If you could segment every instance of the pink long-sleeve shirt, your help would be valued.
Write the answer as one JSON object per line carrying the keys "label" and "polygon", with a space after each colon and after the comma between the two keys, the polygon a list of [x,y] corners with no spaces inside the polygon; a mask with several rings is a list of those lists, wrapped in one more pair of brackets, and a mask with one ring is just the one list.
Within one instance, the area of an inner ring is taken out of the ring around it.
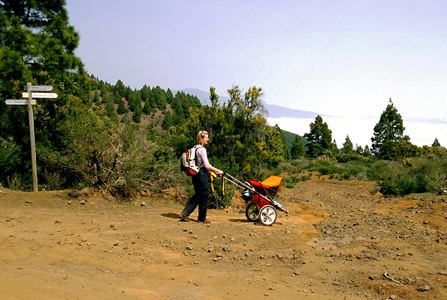
{"label": "pink long-sleeve shirt", "polygon": [[205,170],[209,170],[212,167],[209,162],[207,156],[207,152],[205,148],[203,147],[199,147],[196,151],[197,164],[199,167],[203,167],[207,169]]}

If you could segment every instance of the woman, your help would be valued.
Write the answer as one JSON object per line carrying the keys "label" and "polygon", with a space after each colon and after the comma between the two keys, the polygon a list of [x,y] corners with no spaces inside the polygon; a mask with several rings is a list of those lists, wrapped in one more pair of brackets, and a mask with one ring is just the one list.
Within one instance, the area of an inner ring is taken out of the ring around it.
{"label": "woman", "polygon": [[192,176],[192,180],[194,187],[195,194],[191,198],[180,215],[180,219],[186,222],[190,222],[189,216],[195,209],[199,205],[198,222],[207,224],[211,223],[206,218],[207,210],[209,199],[209,192],[208,173],[212,171],[219,175],[224,175],[223,171],[210,165],[207,156],[206,148],[202,147],[209,142],[208,132],[204,131],[199,131],[197,138],[197,145],[199,146],[196,151],[196,161],[197,165],[200,169],[198,175]]}

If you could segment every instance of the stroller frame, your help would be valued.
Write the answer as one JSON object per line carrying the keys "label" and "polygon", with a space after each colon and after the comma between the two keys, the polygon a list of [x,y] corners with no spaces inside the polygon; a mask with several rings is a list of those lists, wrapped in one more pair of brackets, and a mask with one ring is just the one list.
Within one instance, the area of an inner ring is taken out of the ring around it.
{"label": "stroller frame", "polygon": [[277,220],[277,209],[288,214],[288,212],[283,205],[276,201],[276,197],[282,180],[281,177],[274,175],[264,181],[264,182],[273,177],[279,177],[279,183],[275,192],[269,191],[269,187],[263,185],[263,183],[253,179],[248,182],[243,182],[234,177],[229,174],[225,173],[223,178],[243,190],[241,197],[249,204],[246,208],[246,216],[249,221],[253,222],[260,221],[263,225],[270,226]]}

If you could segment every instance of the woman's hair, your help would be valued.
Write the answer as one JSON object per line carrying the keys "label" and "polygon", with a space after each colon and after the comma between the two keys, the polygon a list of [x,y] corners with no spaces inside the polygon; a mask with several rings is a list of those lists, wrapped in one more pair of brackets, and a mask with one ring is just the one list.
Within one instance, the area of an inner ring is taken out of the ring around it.
{"label": "woman's hair", "polygon": [[203,138],[206,136],[204,135],[208,135],[208,132],[206,131],[199,131],[197,135],[197,143],[201,145],[203,145]]}

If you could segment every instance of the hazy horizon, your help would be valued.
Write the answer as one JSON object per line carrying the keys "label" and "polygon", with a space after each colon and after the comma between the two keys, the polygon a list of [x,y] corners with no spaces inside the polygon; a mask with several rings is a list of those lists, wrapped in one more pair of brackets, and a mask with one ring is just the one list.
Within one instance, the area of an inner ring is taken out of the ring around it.
{"label": "hazy horizon", "polygon": [[[298,117],[290,117],[296,109],[274,104],[273,106],[277,106],[285,109],[287,116],[278,116],[277,113],[270,114],[270,112],[265,116],[269,125],[273,126],[277,124],[282,129],[301,136],[310,131],[310,124],[315,122],[315,118],[317,114],[323,117],[323,121],[327,123],[329,128],[332,132],[333,138],[336,142],[338,147],[341,148],[348,135],[355,148],[356,145],[364,147],[367,145],[371,148],[371,138],[373,135],[375,125],[379,122],[381,113],[376,116],[371,115],[355,116],[347,116],[349,117],[325,115],[319,112],[297,111]],[[410,136],[410,142],[421,147],[425,145],[431,146],[436,138],[445,147],[446,141],[442,139],[442,133],[447,123],[447,120],[437,119],[422,119],[414,118],[407,119],[403,117],[403,123],[405,128],[404,134]],[[195,88],[187,88],[182,91],[198,96],[203,104],[209,104],[209,93]],[[224,102],[228,99],[228,95],[219,95],[221,101]],[[272,106],[266,102],[268,108]],[[386,109],[387,102],[382,112]],[[315,116],[305,117],[313,114]],[[422,126],[424,130],[420,130]]]}

